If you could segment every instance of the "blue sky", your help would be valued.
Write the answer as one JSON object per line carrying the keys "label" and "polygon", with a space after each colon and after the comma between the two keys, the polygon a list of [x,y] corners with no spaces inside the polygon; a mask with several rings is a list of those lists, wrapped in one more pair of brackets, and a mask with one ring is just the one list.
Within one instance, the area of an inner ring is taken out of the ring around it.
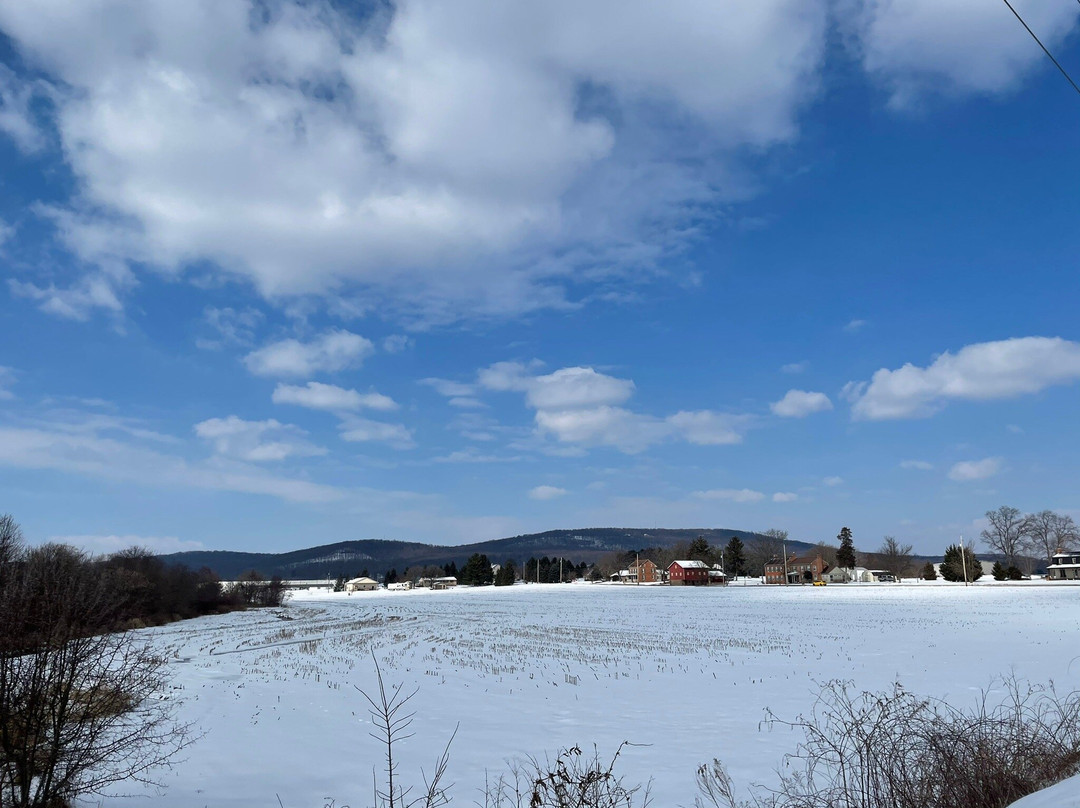
{"label": "blue sky", "polygon": [[[752,3],[462,3],[408,2],[369,7],[313,2],[46,0],[0,6],[0,316],[0,510],[14,513],[34,541],[62,538],[101,552],[137,542],[163,551],[196,547],[276,551],[345,539],[385,537],[455,544],[553,528],[590,526],[784,528],[800,540],[829,540],[849,524],[861,549],[874,549],[886,533],[933,554],[999,504],[1080,513],[1075,486],[1080,368],[1077,253],[1080,100],[1002,4],[961,0],[756,0]],[[1080,74],[1079,4],[1029,0],[1016,6],[1064,64]]]}

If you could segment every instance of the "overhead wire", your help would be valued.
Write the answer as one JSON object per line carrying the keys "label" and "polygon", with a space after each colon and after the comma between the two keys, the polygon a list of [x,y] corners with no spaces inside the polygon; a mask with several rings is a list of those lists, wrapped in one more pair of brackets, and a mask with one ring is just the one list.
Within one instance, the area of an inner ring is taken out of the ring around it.
{"label": "overhead wire", "polygon": [[[1005,4],[1036,42],[1046,55],[1053,63],[1077,93],[1080,94],[1080,88],[1065,69],[1052,54],[1028,25],[1008,0],[1002,0]],[[1080,0],[1076,1],[1080,4]]]}

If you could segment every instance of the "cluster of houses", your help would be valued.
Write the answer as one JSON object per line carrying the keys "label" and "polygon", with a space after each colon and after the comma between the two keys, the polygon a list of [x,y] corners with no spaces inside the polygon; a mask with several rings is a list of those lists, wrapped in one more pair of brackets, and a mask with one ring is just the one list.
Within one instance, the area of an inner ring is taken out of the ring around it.
{"label": "cluster of houses", "polygon": [[[786,559],[775,557],[764,565],[764,583],[769,584],[816,584],[858,582],[864,583],[896,581],[889,571],[856,567],[852,570],[829,566],[819,554],[798,555],[794,553]],[[720,564],[710,566],[701,560],[674,560],[665,571],[648,559],[639,561],[609,576],[612,582],[630,584],[655,584],[666,583],[673,586],[693,586],[726,585],[727,577]],[[1080,556],[1074,572],[1075,577],[1080,577]]]}
{"label": "cluster of houses", "polygon": [[[456,587],[458,582],[455,576],[442,576],[440,577],[421,577],[414,583],[410,581],[402,581],[390,583],[386,585],[387,590],[394,591],[406,591],[414,588],[425,588],[433,590],[444,590]],[[381,586],[377,581],[368,577],[358,577],[345,582],[345,591],[349,593],[360,591],[375,591]]]}
{"label": "cluster of houses", "polygon": [[674,560],[665,571],[659,568],[650,560],[638,560],[628,568],[615,573],[610,577],[613,582],[633,584],[652,584],[667,583],[671,585],[701,586],[726,584],[727,578],[720,565],[716,564],[711,567],[704,562],[697,560]]}

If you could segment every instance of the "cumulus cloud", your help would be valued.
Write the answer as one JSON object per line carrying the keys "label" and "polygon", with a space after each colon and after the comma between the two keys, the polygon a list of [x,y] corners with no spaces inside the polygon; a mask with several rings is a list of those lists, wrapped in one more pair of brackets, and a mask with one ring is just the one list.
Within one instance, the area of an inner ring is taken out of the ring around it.
{"label": "cumulus cloud", "polygon": [[337,372],[358,366],[375,351],[371,340],[345,330],[331,329],[308,343],[294,339],[287,339],[269,344],[248,354],[243,361],[254,375],[276,377],[307,377],[320,372]]}
{"label": "cumulus cloud", "polygon": [[568,493],[566,489],[548,485],[540,485],[530,490],[528,494],[529,498],[536,500],[544,501],[558,498],[563,496]]}
{"label": "cumulus cloud", "polygon": [[962,482],[985,479],[994,476],[1003,469],[1003,460],[999,457],[990,457],[980,460],[959,462],[953,465],[947,474],[950,480]]}
{"label": "cumulus cloud", "polygon": [[[841,25],[854,35],[857,53],[867,71],[891,89],[893,106],[908,107],[927,94],[996,93],[1014,89],[1024,75],[1039,66],[1047,70],[1045,57],[1021,28],[1005,4],[989,4],[975,0],[892,0],[886,3],[869,0],[842,0],[839,6]],[[1015,2],[1019,11],[1048,47],[1059,46],[1076,23],[1080,10],[1074,3]]]}
{"label": "cumulus cloud", "polygon": [[739,153],[788,141],[797,134],[796,116],[813,96],[825,48],[826,4],[799,0],[764,0],[721,7],[694,1],[510,3],[470,0],[452,9],[432,0],[395,4],[362,16],[332,3],[252,2],[177,3],[164,0],[42,0],[0,7],[0,28],[50,84],[54,125],[79,191],[71,207],[74,247],[109,229],[108,257],[172,272],[210,262],[225,274],[249,280],[267,297],[355,291],[418,308],[434,319],[564,305],[563,280],[593,267],[646,269],[686,237],[688,222],[701,204],[744,196],[748,184],[735,178]]}
{"label": "cumulus cloud", "polygon": [[744,488],[745,489],[713,489],[694,492],[692,496],[698,499],[707,500],[724,500],[739,503],[749,503],[758,502],[764,499],[766,495],[762,492]]}
{"label": "cumulus cloud", "polygon": [[876,420],[930,416],[940,410],[950,400],[993,400],[1037,393],[1051,386],[1070,383],[1080,379],[1080,344],[1059,338],[1026,337],[967,345],[956,353],[944,352],[924,369],[909,363],[896,370],[879,369],[868,382],[851,383],[846,388],[855,419]]}
{"label": "cumulus cloud", "polygon": [[272,399],[274,403],[295,405],[318,410],[337,411],[354,411],[366,408],[381,411],[390,411],[398,409],[398,405],[389,397],[376,392],[360,393],[355,390],[318,382],[309,382],[303,386],[279,383],[273,392]]}
{"label": "cumulus cloud", "polygon": [[775,503],[786,503],[798,500],[798,496],[796,493],[788,492],[777,492],[772,495],[772,501]]}
{"label": "cumulus cloud", "polygon": [[545,375],[535,375],[525,364],[504,361],[478,371],[478,385],[493,390],[522,392],[529,407],[535,410],[534,420],[539,434],[552,436],[561,443],[615,447],[623,452],[637,453],[666,440],[677,439],[700,445],[717,445],[738,443],[753,420],[750,416],[709,411],[680,411],[664,418],[636,412],[621,406],[633,395],[635,388],[633,381],[610,376],[587,367],[564,368]]}
{"label": "cumulus cloud", "polygon": [[313,456],[326,454],[328,450],[313,445],[303,439],[304,432],[295,426],[283,424],[273,419],[262,421],[246,421],[234,415],[223,418],[212,418],[199,423],[194,427],[195,433],[212,444],[216,454],[249,462],[280,461],[292,456]]}
{"label": "cumulus cloud", "polygon": [[19,150],[25,153],[32,153],[38,151],[45,145],[46,139],[36,121],[31,107],[36,91],[32,83],[21,80],[10,68],[0,64],[0,132],[10,138]]}
{"label": "cumulus cloud", "polygon": [[811,392],[795,389],[788,391],[782,399],[769,405],[771,410],[777,416],[784,417],[801,418],[814,413],[833,409],[832,401],[822,392]]}

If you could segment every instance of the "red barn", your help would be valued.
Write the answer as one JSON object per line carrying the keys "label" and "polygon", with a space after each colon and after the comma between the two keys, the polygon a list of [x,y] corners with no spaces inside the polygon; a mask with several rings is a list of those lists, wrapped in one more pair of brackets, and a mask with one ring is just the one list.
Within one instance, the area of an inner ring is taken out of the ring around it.
{"label": "red barn", "polygon": [[695,560],[675,560],[668,567],[669,581],[670,585],[705,586],[709,585],[709,568],[704,562]]}

